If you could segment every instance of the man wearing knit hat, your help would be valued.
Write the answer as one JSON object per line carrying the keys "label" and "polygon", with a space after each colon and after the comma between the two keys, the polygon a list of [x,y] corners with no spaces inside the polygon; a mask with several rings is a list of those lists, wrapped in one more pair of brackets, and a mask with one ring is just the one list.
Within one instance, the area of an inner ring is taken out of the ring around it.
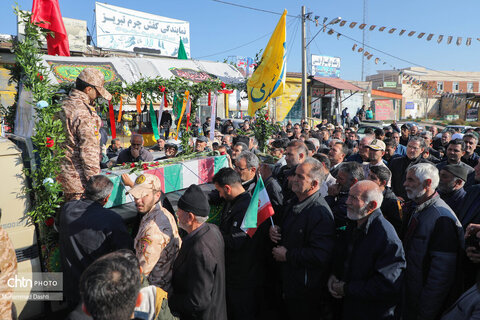
{"label": "man wearing knit hat", "polygon": [[134,197],[137,211],[143,216],[141,220],[138,233],[134,241],[134,246],[143,274],[148,277],[149,284],[157,286],[168,292],[171,287],[171,282],[173,263],[181,246],[181,241],[176,223],[172,214],[162,207],[160,200],[161,196],[161,184],[160,180],[157,176],[150,174],[143,174],[138,176],[132,189],[127,192]]}
{"label": "man wearing knit hat", "polygon": [[179,226],[188,233],[184,240],[181,248],[173,266],[172,282],[172,289],[169,293],[169,306],[173,314],[181,319],[226,319],[225,280],[224,241],[218,226],[206,222],[210,208],[207,198],[198,185],[191,185],[179,200],[177,214]]}
{"label": "man wearing knit hat", "polygon": [[464,166],[456,164],[448,164],[440,170],[439,177],[440,175],[440,182],[437,189],[441,197],[450,207],[455,213],[458,218],[459,210],[465,199],[466,193],[464,189],[465,182],[467,181],[468,171]]}

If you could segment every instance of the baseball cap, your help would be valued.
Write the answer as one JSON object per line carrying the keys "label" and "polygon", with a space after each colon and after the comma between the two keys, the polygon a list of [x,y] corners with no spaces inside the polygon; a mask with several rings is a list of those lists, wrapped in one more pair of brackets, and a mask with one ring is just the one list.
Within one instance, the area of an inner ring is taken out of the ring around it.
{"label": "baseball cap", "polygon": [[89,67],[82,70],[82,71],[78,76],[79,79],[90,85],[95,87],[97,89],[101,96],[107,100],[111,100],[112,99],[112,95],[104,88],[104,77],[103,73],[99,70],[98,69]]}
{"label": "baseball cap", "polygon": [[385,143],[381,140],[377,139],[373,139],[371,143],[367,146],[370,148],[374,150],[381,151],[385,151],[386,147]]}
{"label": "baseball cap", "polygon": [[127,193],[138,199],[143,197],[149,193],[153,191],[161,191],[161,182],[159,178],[155,175],[149,174],[144,173],[136,178],[135,183],[132,189],[130,189]]}
{"label": "baseball cap", "polygon": [[205,136],[201,136],[197,138],[197,141],[204,142],[208,142],[208,140]]}

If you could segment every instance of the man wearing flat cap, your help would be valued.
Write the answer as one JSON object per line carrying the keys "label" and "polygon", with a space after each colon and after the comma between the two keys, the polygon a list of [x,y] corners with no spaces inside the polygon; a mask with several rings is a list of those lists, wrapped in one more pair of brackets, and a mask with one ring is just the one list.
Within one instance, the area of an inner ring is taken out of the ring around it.
{"label": "man wearing flat cap", "polygon": [[441,169],[439,174],[440,176],[440,181],[437,190],[441,197],[454,212],[458,218],[459,210],[465,199],[466,193],[464,186],[468,176],[468,170],[464,166],[456,164],[448,164]]}
{"label": "man wearing flat cap", "polygon": [[198,185],[191,185],[179,200],[177,214],[179,226],[189,233],[184,239],[180,250],[173,266],[172,283],[172,288],[169,294],[169,306],[173,314],[182,319],[227,319],[225,293],[225,272],[224,243],[222,235],[217,225],[206,223],[210,208],[207,198]]}
{"label": "man wearing flat cap", "polygon": [[110,100],[112,96],[104,87],[104,76],[102,72],[95,68],[85,68],[77,77],[75,87],[64,101],[58,117],[63,123],[66,139],[62,146],[66,156],[61,159],[58,181],[62,184],[64,195],[66,201],[75,200],[79,200],[83,193],[88,179],[100,172],[100,161],[101,157],[100,142],[100,135],[101,119],[97,114],[95,109],[94,102],[96,98],[101,96],[107,100]]}
{"label": "man wearing flat cap", "polygon": [[168,292],[171,287],[171,282],[173,263],[181,246],[181,240],[178,231],[177,225],[172,214],[162,207],[160,200],[161,198],[161,184],[160,180],[157,176],[150,174],[143,174],[138,176],[132,189],[128,191],[134,198],[137,211],[143,216],[140,223],[139,230],[134,241],[134,246],[143,274],[148,277],[149,284],[157,286]]}

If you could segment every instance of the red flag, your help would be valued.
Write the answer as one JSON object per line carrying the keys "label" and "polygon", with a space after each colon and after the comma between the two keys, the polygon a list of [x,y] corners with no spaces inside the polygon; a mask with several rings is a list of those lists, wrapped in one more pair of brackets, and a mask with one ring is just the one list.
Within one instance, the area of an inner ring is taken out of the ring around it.
{"label": "red flag", "polygon": [[113,106],[111,100],[109,100],[109,114],[111,129],[111,133],[112,139],[115,139],[116,137],[116,127],[115,122],[114,111]]}
{"label": "red flag", "polygon": [[66,30],[62,18],[58,0],[33,0],[32,13],[32,23],[39,23],[38,25],[43,28],[51,31],[54,33],[54,37],[47,35],[47,41],[48,53],[49,55],[70,56],[69,44]]}

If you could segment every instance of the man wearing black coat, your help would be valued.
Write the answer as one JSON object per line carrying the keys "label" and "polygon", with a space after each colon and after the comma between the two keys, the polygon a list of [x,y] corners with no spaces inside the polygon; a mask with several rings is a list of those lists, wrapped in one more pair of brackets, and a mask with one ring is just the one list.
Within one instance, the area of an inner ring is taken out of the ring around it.
{"label": "man wearing black coat", "polygon": [[390,170],[386,167],[380,166],[375,166],[370,168],[369,176],[367,178],[377,184],[382,192],[383,196],[383,200],[380,209],[385,219],[392,224],[396,231],[398,236],[401,234],[402,222],[402,208],[400,202],[396,196],[389,187],[386,186],[387,182],[390,180],[391,174]]}
{"label": "man wearing black coat", "polygon": [[292,190],[296,196],[291,203],[285,206],[283,214],[275,220],[276,225],[270,228],[270,239],[277,245],[272,252],[274,259],[280,264],[283,295],[288,314],[288,319],[317,319],[322,312],[322,306],[325,302],[326,281],[328,277],[334,244],[335,227],[332,212],[319,192],[320,187],[323,181],[323,166],[317,159],[307,158],[302,164],[298,165],[292,181]]}
{"label": "man wearing black coat", "polygon": [[177,213],[179,226],[189,233],[183,240],[182,246],[173,265],[172,282],[172,289],[168,297],[169,306],[173,314],[177,316],[182,320],[189,319],[227,319],[225,295],[225,273],[224,244],[221,232],[217,226],[205,222],[208,217],[210,209],[207,198],[200,188],[196,185],[191,185],[179,200]]}
{"label": "man wearing black coat", "polygon": [[392,190],[398,198],[399,197],[405,200],[407,199],[407,194],[403,185],[405,181],[406,177],[407,168],[412,165],[425,162],[430,163],[430,162],[422,157],[422,154],[426,148],[426,144],[424,139],[420,137],[416,136],[409,139],[407,146],[407,155],[402,157],[396,158],[391,160],[388,166],[392,174],[391,184]]}
{"label": "man wearing black coat", "polygon": [[226,204],[222,210],[219,227],[223,237],[225,246],[226,297],[228,320],[256,319],[259,313],[260,303],[259,295],[263,284],[264,276],[263,241],[261,232],[256,232],[251,239],[241,228],[243,220],[251,199],[250,194],[243,188],[241,179],[238,173],[230,168],[222,168],[215,175],[212,181],[221,198],[226,199]]}
{"label": "man wearing black coat", "polygon": [[402,243],[394,231],[393,226],[384,218],[382,213],[379,209],[383,199],[382,192],[373,181],[360,181],[350,189],[347,206],[349,222],[346,231],[336,246],[333,273],[328,282],[329,290],[333,297],[342,300],[341,319],[355,319],[359,320],[382,319],[393,319],[396,306],[400,299],[402,281],[406,263]]}
{"label": "man wearing black coat", "polygon": [[88,182],[85,189],[85,199],[69,201],[64,205],[60,216],[59,233],[59,241],[64,280],[64,293],[70,308],[74,308],[81,301],[78,287],[81,274],[96,259],[108,253],[121,249],[133,249],[133,241],[125,226],[121,217],[114,212],[103,207],[107,202],[114,185],[106,176],[98,175],[92,177]]}

